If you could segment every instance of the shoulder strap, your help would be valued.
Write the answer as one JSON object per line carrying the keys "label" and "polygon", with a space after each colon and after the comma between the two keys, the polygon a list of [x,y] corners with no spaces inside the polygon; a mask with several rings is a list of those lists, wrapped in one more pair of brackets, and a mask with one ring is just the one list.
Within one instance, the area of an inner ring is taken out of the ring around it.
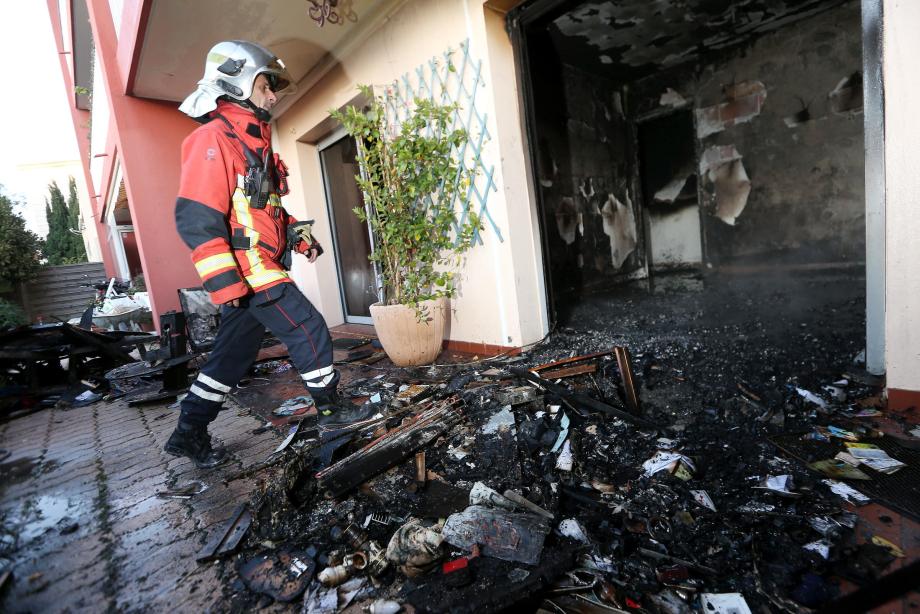
{"label": "shoulder strap", "polygon": [[227,126],[231,133],[232,138],[236,138],[240,143],[243,149],[247,162],[247,166],[252,167],[264,167],[268,164],[267,160],[263,161],[251,148],[247,146],[245,142],[239,135],[234,128],[231,122],[221,114],[216,114],[216,117],[222,120]]}

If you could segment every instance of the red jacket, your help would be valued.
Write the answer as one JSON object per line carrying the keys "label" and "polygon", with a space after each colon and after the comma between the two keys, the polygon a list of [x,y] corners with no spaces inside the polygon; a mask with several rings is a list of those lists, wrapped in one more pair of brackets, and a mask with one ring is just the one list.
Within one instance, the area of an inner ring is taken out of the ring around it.
{"label": "red jacket", "polygon": [[[286,245],[286,226],[296,221],[282,208],[279,192],[286,193],[275,182],[264,209],[252,208],[243,188],[248,166],[242,142],[259,157],[270,155],[270,126],[257,120],[251,111],[225,101],[219,101],[210,121],[196,129],[182,142],[180,187],[175,210],[177,229],[184,242],[192,249],[192,260],[212,301],[220,304],[275,285],[291,281],[281,261]],[[281,180],[286,173],[283,163],[274,155]],[[310,248],[301,241],[295,251],[303,252]]]}

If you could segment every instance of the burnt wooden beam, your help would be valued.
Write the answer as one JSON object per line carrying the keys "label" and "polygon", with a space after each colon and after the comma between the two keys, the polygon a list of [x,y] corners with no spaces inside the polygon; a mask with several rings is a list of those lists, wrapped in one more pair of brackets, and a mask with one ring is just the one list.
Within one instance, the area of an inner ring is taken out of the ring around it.
{"label": "burnt wooden beam", "polygon": [[547,380],[524,368],[511,366],[505,368],[512,373],[535,384],[575,405],[583,406],[604,413],[645,428],[658,429],[659,425],[582,394],[572,392],[564,387]]}

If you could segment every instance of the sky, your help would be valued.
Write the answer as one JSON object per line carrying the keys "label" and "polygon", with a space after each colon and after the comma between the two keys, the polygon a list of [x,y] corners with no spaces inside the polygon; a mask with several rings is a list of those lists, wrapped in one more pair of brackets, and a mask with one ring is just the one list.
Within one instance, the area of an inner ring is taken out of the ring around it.
{"label": "sky", "polygon": [[[16,85],[0,96],[0,114],[4,119],[4,143],[0,150],[0,181],[6,194],[20,201],[27,201],[34,214],[36,206],[40,209],[40,218],[44,217],[44,196],[47,192],[47,184],[61,170],[42,170],[34,165],[79,160],[79,153],[45,0],[0,1],[0,55],[11,72],[5,76],[5,83]],[[42,220],[38,220],[38,228],[33,215],[26,215],[30,228],[41,231]]]}

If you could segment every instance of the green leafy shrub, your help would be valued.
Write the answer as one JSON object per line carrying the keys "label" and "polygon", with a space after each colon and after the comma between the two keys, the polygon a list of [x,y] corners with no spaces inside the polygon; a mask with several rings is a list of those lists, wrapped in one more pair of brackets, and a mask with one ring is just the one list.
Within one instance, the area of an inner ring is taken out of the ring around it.
{"label": "green leafy shrub", "polygon": [[23,312],[18,305],[4,299],[0,298],[0,330],[4,330],[20,326],[26,324],[27,320]]}
{"label": "green leafy shrub", "polygon": [[32,232],[26,229],[24,219],[14,211],[14,202],[4,194],[0,193],[0,281],[12,283],[31,280],[38,269],[41,244],[39,237]]}
{"label": "green leafy shrub", "polygon": [[408,118],[397,126],[388,119],[385,97],[375,94],[369,86],[361,85],[361,90],[369,102],[365,108],[349,106],[341,112],[333,110],[331,114],[356,141],[361,173],[355,178],[364,195],[367,209],[355,208],[354,213],[364,222],[368,223],[375,239],[371,260],[376,263],[383,282],[385,304],[403,304],[413,306],[421,319],[420,302],[429,299],[454,296],[456,292],[454,268],[460,265],[462,254],[472,247],[475,230],[482,228],[479,217],[471,210],[462,222],[457,214],[476,175],[459,157],[470,137],[465,130],[451,127],[458,105],[441,105],[426,99],[417,98]]}

